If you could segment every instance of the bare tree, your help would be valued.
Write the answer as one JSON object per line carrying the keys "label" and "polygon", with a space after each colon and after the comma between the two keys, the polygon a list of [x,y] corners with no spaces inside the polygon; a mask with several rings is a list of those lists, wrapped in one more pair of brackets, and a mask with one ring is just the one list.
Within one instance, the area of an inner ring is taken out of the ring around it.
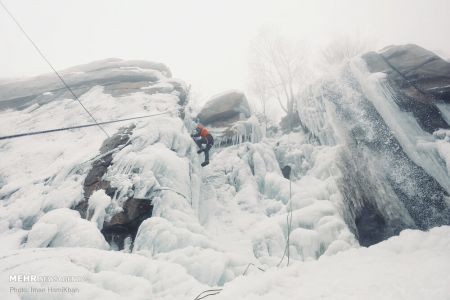
{"label": "bare tree", "polygon": [[367,51],[368,51],[372,43],[367,40],[360,35],[348,36],[341,35],[341,36],[336,37],[331,41],[328,44],[322,52],[322,55],[325,62],[331,65],[334,65],[342,63]]}
{"label": "bare tree", "polygon": [[266,102],[272,99],[276,99],[283,111],[290,115],[294,112],[296,103],[296,94],[303,81],[305,63],[305,48],[276,34],[272,31],[265,30],[260,33],[252,44],[251,51],[250,69],[251,73],[252,90],[259,99],[265,111]]}
{"label": "bare tree", "polygon": [[[256,97],[260,106],[264,124],[265,124],[265,129],[267,133],[268,114],[267,116],[267,106],[269,97],[269,93],[268,86],[261,80],[252,77],[252,79],[250,83],[250,87],[251,91]],[[252,65],[251,73],[254,74],[258,74],[260,70],[258,65]]]}

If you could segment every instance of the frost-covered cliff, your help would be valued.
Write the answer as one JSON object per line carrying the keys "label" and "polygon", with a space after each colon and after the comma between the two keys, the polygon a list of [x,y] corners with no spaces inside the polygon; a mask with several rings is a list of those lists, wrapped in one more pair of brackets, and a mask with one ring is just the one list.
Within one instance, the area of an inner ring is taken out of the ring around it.
{"label": "frost-covered cliff", "polygon": [[[450,225],[450,213],[448,201],[450,186],[448,135],[448,100],[444,92],[439,93],[439,86],[443,92],[446,88],[445,78],[450,78],[450,72],[442,74],[445,68],[449,69],[450,64],[422,49],[416,46],[392,47],[378,54],[370,53],[359,59],[354,60],[310,86],[300,98],[298,105],[299,116],[311,139],[322,145],[339,145],[341,149],[338,163],[341,177],[339,186],[344,198],[346,221],[357,235],[362,244],[367,245],[380,241],[407,228],[415,228],[426,229],[443,224]],[[412,81],[431,83],[434,79],[436,95],[428,95],[428,102],[424,102],[425,96]],[[379,62],[373,57],[383,57],[388,50],[393,58],[403,54],[404,59],[393,62],[388,66],[389,59],[379,58],[387,69],[379,68]],[[395,63],[401,68],[401,63],[421,76],[413,76],[412,71],[405,70],[406,74],[411,74],[411,80],[398,73]],[[430,61],[439,66],[434,69],[423,62]],[[436,124],[431,129],[427,124]],[[372,74],[368,68],[376,72]]]}
{"label": "frost-covered cliff", "polygon": [[[395,91],[382,73],[371,74],[362,59],[352,61],[311,86],[299,98],[297,106],[302,126],[289,133],[264,138],[243,94],[233,91],[212,99],[199,115],[218,137],[209,167],[201,168],[197,147],[189,135],[193,125],[186,85],[180,80],[171,78],[170,70],[162,64],[114,59],[88,64],[61,72],[86,107],[100,121],[148,115],[152,117],[105,125],[109,137],[95,127],[0,141],[0,190],[0,294],[2,298],[45,298],[49,294],[39,295],[17,290],[31,285],[7,281],[11,274],[81,276],[80,282],[49,282],[36,284],[45,287],[72,287],[74,292],[57,294],[58,298],[95,299],[192,299],[203,290],[222,289],[221,299],[276,299],[336,297],[344,298],[389,295],[419,298],[439,286],[432,298],[443,299],[448,289],[441,283],[448,279],[449,227],[435,228],[428,232],[410,230],[368,249],[359,247],[380,242],[406,228],[427,229],[449,223],[448,196],[449,189],[448,130],[441,128],[428,132],[422,128],[415,117],[398,107]],[[0,136],[23,132],[70,126],[92,122],[81,107],[48,75],[0,85]],[[416,265],[417,281],[434,275],[435,281],[412,285],[401,278],[412,260]],[[435,103],[446,123],[450,117],[445,101]],[[382,291],[388,279],[393,288]],[[353,284],[358,285],[358,293],[351,294]],[[386,268],[396,262],[398,269]],[[291,167],[290,179],[286,173],[287,167]]]}

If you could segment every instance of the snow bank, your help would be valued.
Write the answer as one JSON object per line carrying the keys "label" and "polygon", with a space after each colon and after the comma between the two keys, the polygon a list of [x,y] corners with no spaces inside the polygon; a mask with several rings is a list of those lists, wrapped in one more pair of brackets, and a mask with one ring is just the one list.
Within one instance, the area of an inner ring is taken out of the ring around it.
{"label": "snow bank", "polygon": [[3,220],[4,221],[0,221],[0,241],[1,239],[0,248],[1,251],[18,249],[24,244],[27,238],[28,231],[22,229],[16,228],[10,229],[7,221]]}
{"label": "snow bank", "polygon": [[29,232],[26,246],[30,248],[39,247],[84,247],[104,249],[109,249],[109,246],[95,224],[83,219],[81,219],[79,213],[76,211],[65,208],[53,210],[43,215],[33,226]]}
{"label": "snow bank", "polygon": [[329,257],[324,256],[317,261],[312,261],[301,263],[297,262],[286,268],[269,270],[265,272],[254,272],[246,277],[241,277],[225,285],[223,291],[214,299],[443,299],[447,299],[450,294],[450,275],[447,271],[450,267],[450,226],[445,226],[432,229],[428,232],[405,230],[398,236],[368,248],[351,249]]}
{"label": "snow bank", "polygon": [[[225,284],[222,291],[213,299],[438,299],[447,299],[450,293],[448,268],[450,268],[450,226],[442,226],[426,232],[411,230],[405,230],[398,236],[368,248],[351,249],[332,256],[323,256],[318,260],[303,262],[295,261],[288,267],[267,269],[263,272],[250,267],[245,274]],[[73,289],[72,293],[59,293],[52,295],[61,299],[192,299],[201,292],[211,288],[192,277],[180,264],[181,256],[172,262],[149,258],[143,255],[83,248],[50,248],[46,249],[27,249],[8,251],[3,251],[0,260],[0,296],[4,299],[17,299],[21,298],[40,299],[46,298],[50,294],[32,295],[26,292],[9,292],[11,287],[18,289],[26,287],[67,287]],[[203,261],[195,266],[200,276],[206,281],[217,276],[228,262],[221,257],[211,252],[209,258],[197,257],[196,252],[191,252],[193,260]],[[74,276],[72,282],[10,282],[9,276],[23,274],[42,276]],[[185,260],[191,259],[186,255]]]}
{"label": "snow bank", "polygon": [[[0,298],[5,299],[46,299],[52,298],[66,299],[191,299],[203,289],[207,288],[188,275],[184,269],[178,265],[173,263],[152,260],[140,255],[94,249],[80,248],[50,248],[46,249],[27,249],[3,252],[0,261]],[[70,281],[24,282],[11,282],[9,276],[27,275],[43,276],[52,277],[56,276],[64,276],[74,278]],[[42,293],[18,292],[10,292],[11,287],[17,290],[30,287],[41,288],[70,288],[72,292],[60,292],[50,293],[46,291]]]}
{"label": "snow bank", "polygon": [[203,235],[194,233],[185,228],[177,228],[164,218],[157,217],[153,217],[143,222],[139,228],[139,232],[135,241],[134,251],[138,251],[143,249],[148,250],[154,255],[161,253],[166,253],[176,249],[191,247],[211,248],[212,246],[211,242]]}

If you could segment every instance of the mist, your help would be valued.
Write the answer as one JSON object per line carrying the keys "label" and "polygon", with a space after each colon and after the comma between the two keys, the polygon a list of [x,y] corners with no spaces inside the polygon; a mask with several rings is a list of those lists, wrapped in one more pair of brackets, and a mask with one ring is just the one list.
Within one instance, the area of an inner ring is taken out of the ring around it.
{"label": "mist", "polygon": [[[249,60],[252,56],[251,42],[262,28],[273,28],[290,39],[303,42],[311,49],[311,53],[319,53],[322,46],[334,38],[340,36],[359,36],[371,41],[371,45],[375,50],[391,44],[416,43],[446,58],[450,57],[450,20],[447,15],[450,10],[450,2],[443,0],[417,1],[330,1],[326,0],[316,1],[210,1],[206,0],[184,1],[104,1],[2,0],[56,68],[61,69],[99,59],[112,57],[158,61],[167,64],[175,77],[181,78],[190,83],[195,94],[201,102],[214,94],[227,89],[237,89],[248,91]],[[46,73],[51,71],[5,12],[0,9],[0,34],[3,45],[0,49],[0,78],[23,77]]]}

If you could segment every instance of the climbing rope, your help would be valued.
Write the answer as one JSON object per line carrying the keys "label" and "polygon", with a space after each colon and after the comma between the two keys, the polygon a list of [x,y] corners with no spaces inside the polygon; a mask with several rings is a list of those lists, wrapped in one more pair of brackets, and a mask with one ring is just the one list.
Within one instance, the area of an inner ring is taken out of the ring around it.
{"label": "climbing rope", "polygon": [[167,187],[162,187],[158,189],[153,190],[156,191],[171,191],[179,195],[187,200],[190,200],[185,195],[180,192],[177,191],[177,190]]}
{"label": "climbing rope", "polygon": [[[206,290],[200,293],[194,300],[198,300],[203,299],[207,297],[219,294],[223,289],[222,288],[220,289],[214,289]],[[249,263],[246,268],[242,275],[243,276],[245,276],[251,265],[252,266],[253,266],[260,270],[260,271],[264,272],[267,271],[261,268],[262,267],[257,267],[255,264],[251,263]]]}
{"label": "climbing rope", "polygon": [[[287,260],[288,260],[287,264],[289,267],[290,259],[290,253],[289,249],[290,241],[290,235],[292,227],[292,184],[290,173],[291,169],[289,167],[289,175],[287,176],[289,180],[289,210],[287,216],[287,240],[283,256],[280,261],[276,266],[279,267],[287,254]],[[198,300],[203,299],[207,297],[216,295],[220,293],[223,289],[209,289],[211,290],[206,290],[200,293],[194,300]],[[254,263],[249,263],[242,274],[242,277],[246,275],[250,267],[252,266],[263,272],[267,271],[266,270],[253,264]]]}
{"label": "climbing rope", "polygon": [[290,176],[289,177],[289,211],[290,217],[288,229],[287,242],[287,257],[288,263],[287,261],[287,266],[289,266],[290,258],[290,236],[292,228],[292,200],[291,202],[292,194],[292,182]]}
{"label": "climbing rope", "polygon": [[284,252],[282,257],[280,261],[277,265],[277,267],[279,267],[283,261],[287,253],[287,266],[289,266],[290,260],[290,248],[289,250],[290,244],[290,236],[292,225],[292,200],[291,202],[292,194],[292,183],[291,178],[289,173],[289,210],[286,218],[287,230],[287,238]]}
{"label": "climbing rope", "polygon": [[108,124],[127,121],[132,120],[152,117],[167,114],[176,110],[176,109],[172,110],[171,110],[160,113],[142,116],[136,117],[127,118],[123,119],[107,121],[93,124],[89,124],[67,127],[59,128],[40,131],[24,133],[22,133],[0,137],[0,140],[12,139],[15,138],[27,136],[43,134],[55,132],[62,131],[77,129],[95,126]]}
{"label": "climbing rope", "polygon": [[50,67],[57,76],[64,86],[67,89],[83,108],[96,124],[95,125],[99,127],[109,139],[110,136],[106,131],[90,112],[87,109],[82,103],[78,97],[72,90],[65,81],[59,73],[53,66],[40,49],[27,33],[14,16],[0,0],[0,4],[6,12],[34,47],[39,54]]}
{"label": "climbing rope", "polygon": [[203,299],[207,297],[219,294],[223,289],[209,289],[211,290],[206,290],[200,293],[194,300],[198,300]]}
{"label": "climbing rope", "polygon": [[249,263],[246,268],[242,275],[245,276],[251,265],[252,266],[256,268],[263,272],[267,271],[266,270],[261,268],[262,267],[259,267],[252,263]]}
{"label": "climbing rope", "polygon": [[148,196],[147,198],[147,194],[150,192],[150,193],[157,192],[166,191],[170,191],[175,193],[186,199],[187,201],[191,200],[185,196],[185,195],[181,193],[176,190],[169,187],[162,187],[160,188],[154,189],[150,189],[152,190],[148,192],[147,193],[144,197],[145,198],[139,198],[133,197],[133,199],[140,200],[147,200],[151,201],[153,199]]}

